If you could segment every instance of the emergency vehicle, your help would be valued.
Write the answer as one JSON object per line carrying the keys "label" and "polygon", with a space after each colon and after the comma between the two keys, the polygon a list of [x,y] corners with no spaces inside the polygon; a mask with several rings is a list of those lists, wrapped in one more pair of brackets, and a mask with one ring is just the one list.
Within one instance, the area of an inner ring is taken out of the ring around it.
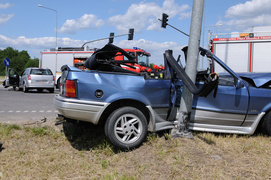
{"label": "emergency vehicle", "polygon": [[238,36],[225,38],[220,38],[216,37],[211,39],[211,47],[212,53],[218,57],[226,64],[231,67],[236,72],[270,72],[271,60],[271,32],[254,32],[250,33],[238,33]]}
{"label": "emergency vehicle", "polygon": [[[61,72],[61,67],[64,65],[69,65],[83,70],[87,69],[84,66],[85,61],[98,49],[90,49],[82,47],[66,47],[64,48],[60,47],[56,48],[58,49],[54,49],[46,50],[41,52],[41,57],[39,67],[42,68],[49,68],[53,72],[55,79],[55,84],[57,88],[59,87]],[[137,72],[146,71],[149,69],[149,57],[152,55],[145,50],[135,47],[132,49],[123,49],[127,52],[135,57],[135,62],[137,63],[131,63],[121,64],[121,67],[129,70]],[[115,60],[120,61],[129,61],[122,55],[120,55],[115,58]]]}

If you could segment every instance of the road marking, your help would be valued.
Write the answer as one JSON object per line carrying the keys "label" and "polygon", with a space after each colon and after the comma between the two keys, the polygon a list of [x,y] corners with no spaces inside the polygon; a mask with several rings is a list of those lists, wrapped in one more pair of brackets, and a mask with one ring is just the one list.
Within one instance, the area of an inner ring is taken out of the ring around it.
{"label": "road marking", "polygon": [[45,113],[43,112],[48,113],[56,113],[59,111],[55,110],[23,110],[25,111],[19,110],[7,110],[5,111],[1,110],[0,113],[14,113],[12,112],[19,113]]}

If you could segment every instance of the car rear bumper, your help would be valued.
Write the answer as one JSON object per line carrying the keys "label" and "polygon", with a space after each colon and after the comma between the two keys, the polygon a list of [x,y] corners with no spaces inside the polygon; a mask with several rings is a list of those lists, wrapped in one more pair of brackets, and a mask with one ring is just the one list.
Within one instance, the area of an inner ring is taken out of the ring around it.
{"label": "car rear bumper", "polygon": [[89,101],[74,99],[66,98],[59,95],[56,95],[54,99],[54,104],[56,108],[64,117],[93,123],[93,124],[97,124],[99,121],[101,115],[109,103],[98,102],[94,101]]}
{"label": "car rear bumper", "polygon": [[36,88],[54,88],[54,81],[39,82],[32,81],[28,81],[26,84],[27,88],[35,89]]}

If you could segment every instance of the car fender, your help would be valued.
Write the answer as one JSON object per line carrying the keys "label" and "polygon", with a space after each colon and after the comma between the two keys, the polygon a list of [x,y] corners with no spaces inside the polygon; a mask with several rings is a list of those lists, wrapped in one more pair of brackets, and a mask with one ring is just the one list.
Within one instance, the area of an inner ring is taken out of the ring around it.
{"label": "car fender", "polygon": [[111,95],[107,98],[106,97],[105,102],[111,103],[119,100],[126,99],[130,99],[135,100],[141,102],[147,106],[152,104],[150,102],[143,94],[137,92],[131,91],[122,91]]}
{"label": "car fender", "polygon": [[263,112],[267,112],[271,110],[271,102],[267,104],[262,108],[263,109],[259,111],[259,114]]}

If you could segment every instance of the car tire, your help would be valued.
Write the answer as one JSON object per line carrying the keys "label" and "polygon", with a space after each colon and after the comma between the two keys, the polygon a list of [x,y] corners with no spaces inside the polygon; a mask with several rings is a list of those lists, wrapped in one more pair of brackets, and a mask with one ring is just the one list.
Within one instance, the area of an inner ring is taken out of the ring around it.
{"label": "car tire", "polygon": [[52,89],[48,89],[50,93],[54,93],[54,88],[50,88]]}
{"label": "car tire", "polygon": [[114,111],[108,118],[105,125],[105,133],[110,142],[115,146],[118,147],[123,150],[130,150],[136,148],[142,144],[145,139],[147,135],[147,122],[146,118],[143,113],[139,110],[133,107],[123,107]]}
{"label": "car tire", "polygon": [[28,87],[27,89],[25,82],[23,85],[23,91],[24,93],[28,92]]}
{"label": "car tire", "polygon": [[271,111],[270,111],[264,116],[263,121],[261,125],[261,129],[264,134],[271,136]]}
{"label": "car tire", "polygon": [[15,86],[13,86],[13,90],[16,91],[20,90],[19,89],[19,87]]}

